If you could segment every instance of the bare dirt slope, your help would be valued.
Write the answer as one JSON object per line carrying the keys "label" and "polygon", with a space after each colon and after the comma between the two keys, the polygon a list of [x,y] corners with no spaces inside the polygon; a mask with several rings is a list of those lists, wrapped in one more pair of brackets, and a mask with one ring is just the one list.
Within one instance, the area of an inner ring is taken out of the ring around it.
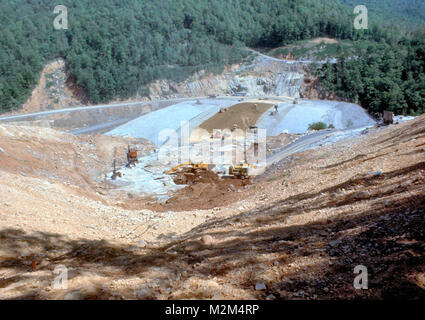
{"label": "bare dirt slope", "polygon": [[34,89],[30,97],[23,105],[21,109],[9,113],[4,115],[21,114],[67,108],[75,106],[88,105],[88,99],[84,90],[76,84],[72,77],[69,76],[64,59],[58,59],[53,61],[52,61],[45,66],[41,73],[38,85]]}
{"label": "bare dirt slope", "polygon": [[227,111],[217,114],[201,124],[200,128],[206,130],[211,133],[215,130],[232,129],[235,124],[239,129],[246,130],[257,123],[258,119],[268,110],[273,107],[273,103],[254,103],[248,102],[246,103],[241,103],[233,106],[227,109]]}
{"label": "bare dirt slope", "polygon": [[[296,48],[301,49],[299,48],[304,48],[308,49],[319,44],[338,44],[339,42],[337,39],[324,37],[319,37],[310,40],[302,41],[302,44],[293,44],[282,47],[272,49],[269,53],[273,56],[274,56],[278,55],[276,53],[285,49],[288,49],[288,51],[292,51],[292,49]],[[291,59],[293,58],[291,54],[284,56],[283,54],[279,54],[279,58],[284,59]]]}
{"label": "bare dirt slope", "polygon": [[[157,213],[144,209],[133,210],[123,209],[120,204],[104,195],[83,190],[76,178],[68,184],[21,171],[30,163],[23,161],[13,169],[9,165],[11,159],[4,158],[11,148],[3,143],[5,134],[1,135],[0,164],[1,175],[0,184],[0,298],[103,299],[271,299],[372,299],[392,298],[421,299],[425,298],[425,115],[416,120],[370,132],[359,138],[299,154],[276,165],[256,184],[248,187],[245,199],[208,210],[174,211],[171,205],[168,212]],[[353,269],[358,265],[367,266],[369,273],[369,290],[355,290]],[[68,267],[68,288],[58,290],[52,285],[55,268],[60,265]],[[255,284],[265,285],[265,290],[255,290]],[[14,134],[7,139],[18,139]],[[38,265],[33,270],[32,261]]]}
{"label": "bare dirt slope", "polygon": [[154,148],[151,143],[144,139],[110,137],[102,135],[77,137],[70,134],[61,133],[49,128],[43,128],[9,125],[0,125],[0,164],[1,172],[6,171],[10,173],[50,180],[82,187],[90,186],[95,187],[94,180],[103,173],[110,172],[114,158],[120,164],[124,163],[126,151],[129,144],[139,149],[141,154],[146,153]]}

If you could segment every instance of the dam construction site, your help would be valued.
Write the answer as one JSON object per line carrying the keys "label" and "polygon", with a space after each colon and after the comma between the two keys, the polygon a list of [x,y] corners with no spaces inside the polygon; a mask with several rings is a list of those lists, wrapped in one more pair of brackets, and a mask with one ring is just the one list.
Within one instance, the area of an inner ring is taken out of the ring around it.
{"label": "dam construction site", "polygon": [[[307,69],[311,62],[273,58],[258,53],[251,62],[230,67],[218,75],[198,73],[182,83],[160,80],[151,85],[151,96],[101,105],[84,105],[84,95],[64,88],[64,62],[59,60],[44,69],[40,83],[20,112],[14,111],[0,117],[0,299],[106,299],[112,300],[135,299],[362,299],[425,299],[425,115],[414,117],[389,115],[390,120],[374,118],[358,104],[340,101],[322,91]],[[67,104],[36,107],[51,99],[44,79],[54,79],[59,85],[58,92]],[[367,266],[369,275],[369,290],[359,290],[353,286],[356,266]],[[64,267],[67,273],[67,288],[55,286],[55,276]]]}

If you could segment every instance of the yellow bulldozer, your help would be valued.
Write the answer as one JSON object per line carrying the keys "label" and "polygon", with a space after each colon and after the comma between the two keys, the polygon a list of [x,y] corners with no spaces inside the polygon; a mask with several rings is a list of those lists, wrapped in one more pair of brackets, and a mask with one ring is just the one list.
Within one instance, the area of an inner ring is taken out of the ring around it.
{"label": "yellow bulldozer", "polygon": [[235,178],[241,179],[243,180],[249,178],[250,174],[250,169],[255,168],[252,165],[244,162],[241,162],[241,163],[237,165],[233,165],[229,167],[229,175],[234,177]]}
{"label": "yellow bulldozer", "polygon": [[211,169],[211,166],[205,163],[198,163],[200,164],[190,163],[191,162],[187,163],[180,164],[174,167],[167,172],[167,174],[172,174],[174,173],[181,168],[188,167],[188,168],[197,169],[204,169],[208,170]]}
{"label": "yellow bulldozer", "polygon": [[176,184],[183,185],[189,185],[201,180],[206,177],[211,176],[211,172],[207,174],[207,172],[213,169],[216,165],[209,165],[205,163],[193,163],[189,162],[187,163],[183,163],[176,166],[169,170],[166,174],[173,175],[173,179]]}
{"label": "yellow bulldozer", "polygon": [[[248,179],[250,175],[250,169],[256,168],[252,165],[244,162],[239,163],[241,164],[235,165],[231,165],[229,168],[229,176],[239,179]],[[181,169],[185,169],[194,170],[198,169],[205,170],[212,170],[216,165],[211,165],[204,163],[193,163],[189,162],[187,163],[179,164],[171,169],[166,173],[170,175],[176,173]]]}

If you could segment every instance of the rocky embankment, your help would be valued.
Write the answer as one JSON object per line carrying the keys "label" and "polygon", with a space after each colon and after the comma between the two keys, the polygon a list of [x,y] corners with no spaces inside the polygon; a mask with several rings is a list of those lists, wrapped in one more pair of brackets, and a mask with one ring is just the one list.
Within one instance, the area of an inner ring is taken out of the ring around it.
{"label": "rocky embankment", "polygon": [[156,99],[167,97],[194,97],[212,95],[222,95],[244,93],[250,96],[284,96],[298,98],[300,97],[308,99],[322,99],[329,98],[317,83],[317,79],[310,73],[310,62],[302,62],[283,60],[272,58],[262,55],[258,55],[251,62],[233,65],[225,69],[223,73],[219,75],[208,74],[203,71],[197,73],[187,80],[180,83],[166,80],[161,80],[157,81],[150,86],[151,98]]}

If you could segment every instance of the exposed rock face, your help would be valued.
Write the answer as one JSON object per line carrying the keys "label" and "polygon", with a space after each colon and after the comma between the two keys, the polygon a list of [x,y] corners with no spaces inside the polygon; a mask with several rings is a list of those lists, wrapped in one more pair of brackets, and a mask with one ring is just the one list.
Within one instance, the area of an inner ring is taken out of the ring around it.
{"label": "exposed rock face", "polygon": [[[188,79],[179,83],[168,80],[157,80],[149,86],[150,92],[150,97],[136,95],[126,101],[138,101],[216,95],[231,95],[239,93],[256,96],[283,96],[310,99],[332,99],[336,97],[330,96],[321,88],[316,79],[310,72],[310,63],[276,59],[259,54],[252,62],[237,64],[226,67],[222,74],[216,75],[201,71],[195,74]],[[41,75],[39,83],[34,90],[30,99],[23,105],[23,109],[16,113],[27,113],[65,108],[90,104],[88,98],[83,89],[77,86],[67,71],[65,61],[60,58],[46,65]],[[118,99],[110,102],[123,102]]]}
{"label": "exposed rock face", "polygon": [[197,73],[188,80],[178,83],[172,81],[162,80],[157,81],[150,86],[151,99],[191,96],[223,95],[230,94],[245,93],[248,95],[263,96],[270,95],[318,99],[327,97],[323,90],[316,90],[317,85],[317,81],[310,73],[309,63],[293,61],[288,61],[271,58],[264,56],[257,56],[251,63],[234,65],[230,67],[219,75],[208,74],[203,71]]}
{"label": "exposed rock face", "polygon": [[31,96],[23,106],[19,113],[26,113],[52,110],[88,104],[88,99],[83,89],[79,87],[69,75],[67,70],[65,61],[62,59],[56,59],[46,65],[41,74],[39,83],[33,91]]}

